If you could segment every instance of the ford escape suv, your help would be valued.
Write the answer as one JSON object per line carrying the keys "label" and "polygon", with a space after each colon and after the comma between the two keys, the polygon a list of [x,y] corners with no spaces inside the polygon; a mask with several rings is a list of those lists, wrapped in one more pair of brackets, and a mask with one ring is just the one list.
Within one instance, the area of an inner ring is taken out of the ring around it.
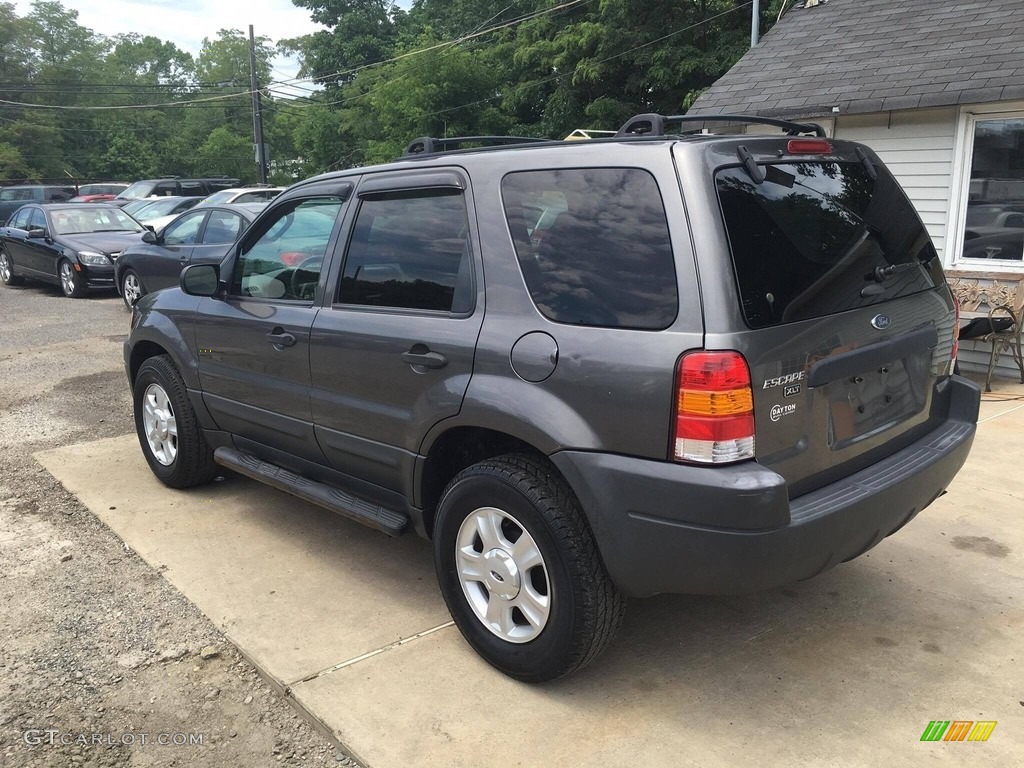
{"label": "ford escape suv", "polygon": [[954,306],[931,241],[905,194],[872,151],[855,143],[826,139],[819,126],[753,118],[785,129],[787,136],[684,135],[688,118],[641,114],[610,138],[571,142],[511,138],[417,139],[397,162],[318,176],[287,189],[260,214],[220,265],[190,265],[175,288],[147,296],[135,306],[125,357],[141,448],[156,477],[175,489],[204,483],[224,466],[393,536],[410,530],[432,541],[440,589],[464,638],[493,666],[523,681],[549,680],[578,670],[606,647],[623,616],[625,599],[663,592],[731,594],[763,590],[808,578],[860,555],[903,526],[942,493],[965,461],[975,433],[980,390],[950,371],[956,348]]}

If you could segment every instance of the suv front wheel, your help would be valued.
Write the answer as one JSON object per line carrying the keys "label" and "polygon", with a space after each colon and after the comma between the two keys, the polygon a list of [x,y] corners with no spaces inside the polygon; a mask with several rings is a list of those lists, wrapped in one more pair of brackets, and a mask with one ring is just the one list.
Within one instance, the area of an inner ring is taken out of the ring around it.
{"label": "suv front wheel", "polygon": [[147,359],[140,367],[134,383],[134,416],[139,441],[145,457],[154,474],[166,485],[173,488],[188,488],[207,482],[215,476],[217,470],[212,451],[204,437],[188,397],[185,383],[169,357],[164,355]]}
{"label": "suv front wheel", "polygon": [[463,470],[448,485],[439,504],[434,536],[435,563],[441,590],[455,623],[469,643],[485,660],[507,675],[530,683],[560,678],[585,666],[609,644],[624,615],[625,599],[611,583],[576,497],[561,477],[548,464],[528,455],[514,454],[487,460]]}

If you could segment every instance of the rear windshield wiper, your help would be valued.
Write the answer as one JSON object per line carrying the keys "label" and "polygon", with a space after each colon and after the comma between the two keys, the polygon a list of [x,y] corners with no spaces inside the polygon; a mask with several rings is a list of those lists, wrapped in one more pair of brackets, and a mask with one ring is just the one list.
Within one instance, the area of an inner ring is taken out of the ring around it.
{"label": "rear windshield wiper", "polygon": [[883,267],[876,267],[873,271],[867,278],[878,283],[883,283],[898,274],[921,267],[921,262],[906,262],[904,263],[898,263]]}

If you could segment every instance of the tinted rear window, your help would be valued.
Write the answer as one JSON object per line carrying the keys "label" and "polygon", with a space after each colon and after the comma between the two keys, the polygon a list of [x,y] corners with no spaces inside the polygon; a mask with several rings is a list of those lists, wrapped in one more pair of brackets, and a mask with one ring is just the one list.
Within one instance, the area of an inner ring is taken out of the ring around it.
{"label": "tinted rear window", "polygon": [[[757,185],[743,168],[725,168],[715,175],[745,317],[750,327],[766,327],[840,312],[931,289],[943,279],[933,245],[913,207],[891,175],[880,167],[874,181],[861,163],[807,162],[764,166],[766,179]],[[876,269],[896,266],[895,272],[879,281],[874,277]]]}
{"label": "tinted rear window", "polygon": [[502,182],[503,203],[518,260],[529,291],[538,309],[551,320],[570,324],[654,330],[666,329],[676,317],[678,300],[673,259],[665,211],[656,182],[648,172],[636,169],[595,168],[518,172],[507,175]]}

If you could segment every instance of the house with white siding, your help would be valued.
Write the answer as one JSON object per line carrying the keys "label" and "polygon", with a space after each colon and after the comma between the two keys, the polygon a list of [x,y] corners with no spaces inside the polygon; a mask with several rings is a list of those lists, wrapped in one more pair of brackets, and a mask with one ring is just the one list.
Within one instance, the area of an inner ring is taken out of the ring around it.
{"label": "house with white siding", "polygon": [[[698,98],[687,114],[751,114],[819,122],[831,137],[859,141],[871,147],[890,168],[919,212],[951,278],[987,284],[1013,284],[1024,277],[1024,0],[795,0],[779,21],[731,70]],[[764,127],[707,123],[713,132],[765,132]],[[970,343],[964,356],[971,359]]]}

